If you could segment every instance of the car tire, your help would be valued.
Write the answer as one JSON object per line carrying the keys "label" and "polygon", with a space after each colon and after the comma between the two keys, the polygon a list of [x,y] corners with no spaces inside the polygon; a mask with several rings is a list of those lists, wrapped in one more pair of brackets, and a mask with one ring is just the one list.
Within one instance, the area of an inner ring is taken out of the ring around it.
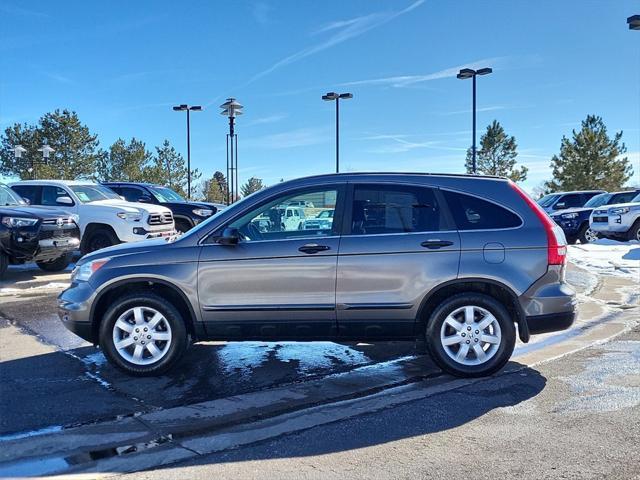
{"label": "car tire", "polygon": [[9,261],[8,257],[4,252],[0,251],[0,279],[4,278],[4,276],[8,268]]}
{"label": "car tire", "polygon": [[640,219],[639,219],[634,222],[634,223],[630,229],[627,234],[627,241],[635,240],[640,241]]}
{"label": "car tire", "polygon": [[578,235],[578,239],[581,244],[585,244],[594,242],[599,238],[598,234],[592,230],[590,228],[589,224],[584,224],[580,229]]}
{"label": "car tire", "polygon": [[81,252],[84,255],[100,249],[119,244],[119,240],[113,231],[107,228],[97,228],[89,233],[89,237],[83,241]]}
{"label": "car tire", "polygon": [[566,237],[567,243],[571,245],[576,244],[577,240],[577,238],[575,237]]}
{"label": "car tire", "polygon": [[500,370],[510,360],[515,344],[516,334],[514,322],[504,305],[492,297],[482,294],[469,292],[455,295],[441,303],[433,312],[428,320],[426,332],[426,343],[430,354],[438,366],[452,375],[463,377],[478,377],[490,375]]}
{"label": "car tire", "polygon": [[[140,292],[120,298],[105,313],[99,328],[99,344],[109,362],[127,374],[139,377],[160,375],[176,365],[187,349],[189,338],[183,317],[172,303],[155,294]],[[162,318],[156,321],[157,315]]]}
{"label": "car tire", "polygon": [[175,222],[175,228],[178,233],[185,233],[192,228],[191,224],[188,222],[184,220],[179,220]]}
{"label": "car tire", "polygon": [[37,265],[41,270],[49,272],[57,272],[65,270],[72,260],[72,254],[68,253],[54,260],[46,262],[36,262]]}

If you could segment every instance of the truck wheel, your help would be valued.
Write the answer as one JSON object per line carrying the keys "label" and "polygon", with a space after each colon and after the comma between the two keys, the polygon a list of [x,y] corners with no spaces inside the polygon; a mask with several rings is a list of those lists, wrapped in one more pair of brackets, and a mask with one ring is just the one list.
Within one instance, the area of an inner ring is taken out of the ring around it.
{"label": "truck wheel", "polygon": [[119,240],[113,232],[107,228],[97,228],[90,232],[89,236],[83,243],[81,250],[83,255],[90,253],[97,250],[118,244]]}
{"label": "truck wheel", "polygon": [[431,355],[437,364],[445,371],[454,375],[464,377],[476,377],[490,375],[503,368],[511,356],[515,345],[515,330],[514,321],[502,304],[490,296],[469,292],[455,295],[439,305],[429,318],[426,335],[426,344]]}
{"label": "truck wheel", "polygon": [[105,314],[101,323],[99,333],[99,343],[107,358],[113,365],[132,376],[146,376],[159,375],[174,367],[186,350],[189,340],[184,320],[173,304],[158,295],[147,292],[140,292],[123,297],[115,301]]}
{"label": "truck wheel", "polygon": [[629,231],[628,230],[627,238],[629,241],[633,240],[640,241],[640,219],[639,219],[634,222],[634,223]]}
{"label": "truck wheel", "polygon": [[68,253],[54,260],[46,262],[36,262],[37,265],[41,270],[51,272],[57,272],[65,270],[71,262],[72,258],[72,254]]}
{"label": "truck wheel", "polygon": [[8,257],[4,252],[0,251],[0,279],[2,279],[7,270],[8,266]]}
{"label": "truck wheel", "polygon": [[593,243],[600,238],[598,233],[592,230],[588,224],[584,224],[581,228],[578,234],[578,239],[581,244]]}

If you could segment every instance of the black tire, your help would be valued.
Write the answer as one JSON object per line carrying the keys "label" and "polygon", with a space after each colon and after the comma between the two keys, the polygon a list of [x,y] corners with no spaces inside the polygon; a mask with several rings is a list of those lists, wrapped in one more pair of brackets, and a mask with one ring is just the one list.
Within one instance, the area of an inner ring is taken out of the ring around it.
{"label": "black tire", "polygon": [[54,260],[46,262],[36,262],[37,265],[41,270],[49,272],[57,272],[65,270],[70,263],[72,259],[72,253],[68,253]]}
{"label": "black tire", "polygon": [[576,244],[577,240],[577,238],[575,237],[566,237],[567,243],[571,245]]}
{"label": "black tire", "polygon": [[[511,357],[515,345],[516,335],[514,321],[510,316],[506,308],[498,301],[492,297],[482,294],[469,292],[455,295],[441,303],[435,310],[429,318],[426,331],[426,343],[430,354],[439,367],[450,374],[461,377],[478,377],[490,375],[502,369]],[[501,333],[500,342],[494,354],[483,363],[476,365],[465,365],[451,358],[446,352],[441,340],[441,330],[448,315],[458,309],[465,306],[476,306],[486,310],[494,316],[498,323]]]}
{"label": "black tire", "polygon": [[[585,223],[580,229],[578,235],[578,240],[579,240],[581,244],[586,244],[591,242],[588,237],[588,232],[590,229],[589,223]],[[597,235],[595,236],[598,237],[597,233],[593,232],[593,235]]]}
{"label": "black tire", "polygon": [[4,278],[4,276],[8,268],[8,265],[9,261],[8,257],[4,252],[0,251],[0,279]]}
{"label": "black tire", "polygon": [[[189,342],[189,338],[184,320],[179,312],[172,303],[155,294],[141,292],[125,296],[118,300],[108,309],[103,318],[99,330],[99,344],[109,362],[116,367],[129,375],[139,377],[160,375],[175,366],[180,360],[187,348]],[[155,363],[140,365],[128,361],[119,353],[114,344],[113,335],[114,326],[119,317],[128,310],[135,307],[149,307],[155,309],[163,315],[170,325],[172,338],[166,354]]]}
{"label": "black tire", "polygon": [[188,221],[184,220],[176,220],[175,224],[175,228],[178,233],[185,233],[192,228],[192,226]]}
{"label": "black tire", "polygon": [[639,219],[634,222],[634,223],[630,229],[627,234],[627,241],[636,240],[640,241],[640,219]]}
{"label": "black tire", "polygon": [[91,231],[86,239],[82,243],[81,253],[84,255],[100,249],[119,244],[120,242],[116,235],[110,228],[100,227]]}

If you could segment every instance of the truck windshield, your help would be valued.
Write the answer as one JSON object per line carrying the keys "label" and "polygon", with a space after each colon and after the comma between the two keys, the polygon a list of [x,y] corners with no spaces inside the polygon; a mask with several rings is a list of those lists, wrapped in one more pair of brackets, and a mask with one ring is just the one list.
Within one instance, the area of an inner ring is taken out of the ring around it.
{"label": "truck windshield", "polygon": [[183,198],[177,193],[171,189],[166,187],[149,187],[149,189],[159,202],[163,203],[166,202],[185,202],[185,199]]}
{"label": "truck windshield", "polygon": [[607,203],[610,198],[611,198],[612,194],[608,193],[603,193],[595,196],[590,199],[584,206],[586,208],[595,208],[603,205]]}
{"label": "truck windshield", "polygon": [[0,185],[0,206],[14,206],[24,204],[21,198],[10,188],[5,185]]}
{"label": "truck windshield", "polygon": [[89,203],[97,201],[114,199],[115,200],[121,200],[121,198],[114,192],[110,189],[100,185],[87,184],[85,185],[71,185],[69,187],[75,194],[82,203]]}

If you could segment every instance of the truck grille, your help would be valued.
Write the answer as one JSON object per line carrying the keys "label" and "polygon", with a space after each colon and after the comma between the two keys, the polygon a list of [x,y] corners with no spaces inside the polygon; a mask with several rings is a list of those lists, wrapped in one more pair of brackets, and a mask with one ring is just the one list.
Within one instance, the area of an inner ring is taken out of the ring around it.
{"label": "truck grille", "polygon": [[148,225],[162,225],[169,224],[173,223],[173,217],[171,211],[166,213],[154,213],[149,215],[148,220]]}
{"label": "truck grille", "polygon": [[593,216],[593,222],[596,223],[604,223],[608,222],[608,217]]}
{"label": "truck grille", "polygon": [[79,238],[80,234],[79,230],[72,218],[61,218],[59,219],[51,219],[43,220],[40,232],[39,239],[65,238],[74,237]]}

